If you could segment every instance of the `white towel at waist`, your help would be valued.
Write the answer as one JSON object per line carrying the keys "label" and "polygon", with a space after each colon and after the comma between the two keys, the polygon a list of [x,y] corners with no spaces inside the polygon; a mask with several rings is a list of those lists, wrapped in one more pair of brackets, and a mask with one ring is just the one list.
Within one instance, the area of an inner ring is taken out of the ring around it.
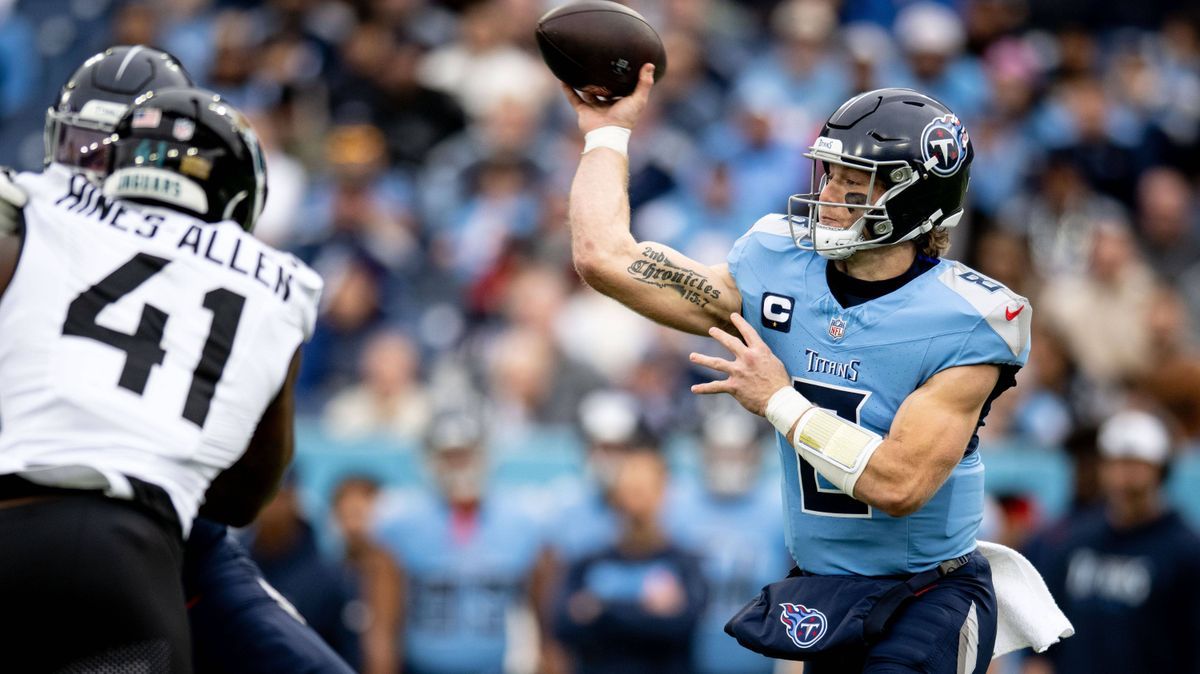
{"label": "white towel at waist", "polygon": [[1043,652],[1051,645],[1074,634],[1072,625],[1056,604],[1041,576],[1031,563],[1018,552],[999,544],[979,540],[977,549],[989,561],[997,600],[998,625],[993,657],[1031,646],[1036,652]]}

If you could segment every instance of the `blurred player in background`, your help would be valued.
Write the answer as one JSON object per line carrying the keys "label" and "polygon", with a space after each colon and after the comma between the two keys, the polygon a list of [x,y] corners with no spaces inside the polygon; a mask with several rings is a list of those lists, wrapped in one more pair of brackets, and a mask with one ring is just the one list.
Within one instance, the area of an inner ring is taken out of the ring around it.
{"label": "blurred player in background", "polygon": [[[247,672],[294,671],[300,662],[311,671],[346,672],[348,668],[268,587],[243,547],[227,533],[225,525],[198,516],[186,541],[184,552],[184,589],[188,604],[196,671]],[[101,142],[113,132],[117,122],[138,96],[154,89],[191,86],[191,79],[175,57],[159,50],[140,46],[115,46],[88,59],[74,71],[47,112],[44,137],[46,164],[80,171],[96,183],[107,177],[110,147]],[[0,212],[0,247],[17,226],[17,210],[5,201]],[[17,201],[27,196],[10,183],[7,187]]]}
{"label": "blurred player in background", "polygon": [[472,415],[454,410],[434,416],[424,445],[436,493],[419,495],[398,512],[383,516],[376,531],[379,542],[395,557],[404,578],[405,596],[399,621],[402,633],[401,656],[405,671],[419,674],[456,673],[503,673],[510,642],[510,613],[525,605],[540,607],[547,561],[541,526],[517,504],[500,494],[486,492],[488,468],[482,424]]}
{"label": "blurred player in background", "polygon": [[639,446],[628,452],[617,470],[612,487],[612,502],[619,519],[619,536],[613,544],[570,564],[556,604],[555,614],[556,634],[573,655],[577,674],[683,674],[691,671],[693,643],[697,624],[706,602],[706,585],[697,559],[674,544],[659,522],[667,484],[667,467],[656,447]]}
{"label": "blurred player in background", "polygon": [[[618,389],[602,389],[591,392],[582,399],[578,407],[578,427],[586,444],[584,474],[579,478],[572,478],[553,488],[551,497],[554,504],[550,517],[547,542],[552,552],[550,585],[556,587],[564,580],[568,566],[615,543],[620,532],[620,519],[612,500],[613,485],[625,458],[647,435],[637,400],[629,391]],[[559,671],[566,667],[566,654],[560,645],[551,641],[543,651],[549,671]]]}
{"label": "blurred player in background", "polygon": [[1103,501],[1102,508],[1082,511],[1042,537],[1040,554],[1032,557],[1064,611],[1078,628],[1078,636],[1026,661],[1025,670],[1028,674],[1083,672],[1102,674],[1139,671],[1169,674],[1200,671],[1200,565],[1200,538],[1167,503],[1163,487],[1172,460],[1173,444],[1167,428],[1159,418],[1144,411],[1127,410],[1114,415],[1100,427],[1097,442],[1100,456],[1099,479]]}
{"label": "blurred player in background", "polygon": [[666,529],[679,546],[699,554],[710,597],[700,621],[693,653],[692,671],[698,674],[770,674],[777,663],[742,647],[724,633],[724,625],[761,587],[779,578],[790,567],[783,541],[782,505],[777,485],[764,474],[761,428],[754,417],[737,408],[717,411],[706,417],[701,428],[702,452],[702,474],[699,480],[677,480],[666,503],[664,517]]}
{"label": "blurred player in background", "polygon": [[637,400],[627,392],[613,389],[591,392],[580,402],[578,414],[580,429],[586,442],[585,459],[585,481],[572,480],[566,489],[551,527],[556,532],[550,542],[560,563],[567,564],[615,542],[620,524],[611,501],[611,488],[624,458],[642,433]]}
{"label": "blurred player in background", "polygon": [[[0,310],[0,405],[5,415],[0,444],[3,525],[6,659],[26,666],[141,667],[148,671],[191,671],[191,647],[181,584],[183,545],[198,512],[224,523],[248,524],[273,491],[292,453],[292,389],[301,343],[311,335],[322,280],[291,256],[266,247],[250,235],[263,204],[265,169],[257,139],[240,113],[209,91],[165,88],[122,114],[112,136],[86,144],[81,154],[107,148],[111,170],[103,191],[85,175],[54,163],[42,174],[19,174],[13,180],[26,196],[15,237],[20,247],[0,262],[5,302]],[[125,71],[137,54],[125,54]]]}
{"label": "blurred player in background", "polygon": [[[996,602],[988,561],[974,550],[983,509],[983,471],[976,434],[994,398],[1011,386],[1028,353],[1031,309],[1025,299],[959,263],[939,258],[948,246],[948,232],[962,216],[973,148],[963,123],[941,103],[909,89],[881,89],[850,98],[831,115],[807,155],[814,161],[813,190],[788,199],[788,214],[762,217],[735,245],[726,264],[708,267],[658,243],[635,241],[629,230],[627,142],[649,99],[654,66],[645,65],[635,94],[608,106],[595,103],[564,86],[587,142],[572,186],[569,213],[574,264],[586,283],[650,318],[681,330],[713,336],[736,357],[731,361],[693,353],[693,362],[728,374],[728,379],[692,387],[697,394],[729,393],[751,412],[767,416],[779,432],[789,549],[801,576],[913,577],[926,571],[939,581],[896,615],[880,638],[845,655],[822,658],[805,650],[817,645],[792,632],[796,658],[811,657],[811,671],[874,671],[881,667],[938,672],[984,672],[988,666],[997,628]],[[815,626],[813,614],[791,615],[792,624]]]}

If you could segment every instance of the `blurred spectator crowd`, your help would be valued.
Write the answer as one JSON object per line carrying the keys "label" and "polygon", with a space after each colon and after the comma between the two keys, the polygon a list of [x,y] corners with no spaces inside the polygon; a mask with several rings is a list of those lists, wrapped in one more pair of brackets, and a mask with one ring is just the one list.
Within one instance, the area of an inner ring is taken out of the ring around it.
{"label": "blurred spectator crowd", "polygon": [[[306,349],[298,396],[299,411],[336,438],[385,437],[410,447],[427,438],[439,409],[470,408],[487,420],[487,440],[515,440],[548,427],[577,428],[585,398],[603,388],[630,395],[649,434],[698,435],[710,413],[686,389],[705,375],[690,368],[686,353],[710,346],[654,325],[582,286],[571,267],[565,216],[570,181],[582,144],[571,112],[535,50],[532,28],[552,0],[0,0],[0,163],[26,169],[41,167],[43,113],[76,63],[111,44],[150,44],[175,53],[199,83],[226,96],[250,115],[268,151],[269,197],[257,234],[309,261],[327,280],[316,336]],[[868,0],[631,0],[664,38],[669,67],[632,142],[630,187],[635,235],[668,244],[705,263],[717,263],[758,216],[786,209],[787,195],[807,189],[811,166],[801,155],[830,111],[855,92],[883,86],[911,86],[942,100],[964,120],[976,149],[967,219],[954,232],[953,256],[1031,298],[1035,312],[1033,352],[1016,388],[995,403],[982,433],[985,456],[1014,447],[1057,453],[1075,435],[1131,405],[1161,413],[1181,452],[1197,452],[1200,436],[1200,8],[1167,0]],[[671,556],[650,580],[659,587],[652,603],[664,616],[696,599],[686,564]],[[597,602],[564,600],[557,625],[568,644],[571,620],[597,617]],[[628,521],[645,521],[644,492],[654,490],[654,475],[633,484],[623,502]],[[628,560],[613,558],[602,592],[621,595]],[[1021,498],[999,501],[1010,525],[1030,529]],[[349,548],[359,570],[381,566],[365,538]],[[524,558],[496,561],[512,577],[537,565],[535,545]],[[388,554],[418,568],[434,552],[393,549]],[[439,621],[436,578],[425,591],[428,626]],[[341,497],[374,503],[376,486],[355,483]],[[479,582],[500,598],[517,591],[493,577]],[[352,530],[372,528],[350,501]],[[286,550],[287,531],[260,544]],[[582,526],[553,531],[560,540],[588,531]],[[294,519],[283,503],[275,523]],[[554,615],[535,620],[551,631]]]}
{"label": "blurred spectator crowd", "polygon": [[[22,168],[41,164],[41,114],[74,64],[110,43],[147,43],[175,52],[198,81],[250,112],[269,152],[270,196],[258,234],[310,261],[328,280],[318,333],[305,355],[300,408],[347,434],[381,431],[415,439],[437,406],[475,396],[503,428],[572,422],[581,396],[602,385],[624,388],[639,397],[655,431],[695,428],[696,418],[685,357],[695,341],[670,335],[593,294],[580,284],[570,269],[564,204],[581,143],[572,116],[532,44],[532,29],[548,0],[178,0],[118,3],[107,0],[0,1],[0,161]],[[1165,1],[1093,3],[1005,0],[835,2],[830,0],[668,0],[633,2],[660,31],[669,52],[668,72],[633,143],[631,191],[636,233],[715,264],[754,219],[786,207],[785,197],[808,183],[809,162],[800,155],[826,116],[852,93],[880,86],[912,86],[945,101],[965,121],[976,147],[968,223],[956,230],[953,254],[1031,298],[1037,314],[1035,353],[1019,387],[989,417],[988,437],[1055,446],[1076,426],[1102,420],[1132,390],[1170,413],[1190,441],[1200,437],[1200,364],[1194,351],[1200,310],[1200,233],[1196,210],[1200,157],[1200,32],[1196,9]]]}

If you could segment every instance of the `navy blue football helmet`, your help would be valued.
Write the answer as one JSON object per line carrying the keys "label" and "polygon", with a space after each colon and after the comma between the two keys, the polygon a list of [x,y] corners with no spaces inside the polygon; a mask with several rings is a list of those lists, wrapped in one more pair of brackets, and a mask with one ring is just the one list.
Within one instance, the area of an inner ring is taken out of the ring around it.
{"label": "navy blue football helmet", "polygon": [[[936,228],[956,227],[961,217],[974,152],[964,125],[943,103],[910,89],[888,88],[865,92],[847,101],[832,114],[805,156],[813,161],[811,193],[790,196],[787,213],[797,245],[816,252],[829,259],[843,259],[860,250],[897,244],[914,239]],[[869,173],[866,203],[853,209],[863,214],[846,229],[820,224],[820,207],[847,207],[845,203],[826,202],[819,199],[834,164]]]}
{"label": "navy blue football helmet", "polygon": [[111,134],[117,122],[138,96],[152,90],[193,85],[192,79],[174,56],[161,50],[139,45],[131,46],[114,46],[92,56],[76,69],[63,86],[54,105],[47,110],[44,137],[45,153],[44,164],[55,162],[84,169],[97,178],[106,170],[108,147],[100,142]]}

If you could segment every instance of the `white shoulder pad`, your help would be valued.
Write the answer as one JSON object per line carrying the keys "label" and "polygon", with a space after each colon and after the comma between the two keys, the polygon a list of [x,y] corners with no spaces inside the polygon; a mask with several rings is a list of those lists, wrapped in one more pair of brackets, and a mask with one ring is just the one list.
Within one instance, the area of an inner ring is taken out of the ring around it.
{"label": "white shoulder pad", "polygon": [[939,276],[939,280],[951,290],[967,301],[1005,342],[1016,358],[1029,348],[1032,308],[1027,298],[1016,294],[1002,284],[973,270],[959,262],[954,263]]}
{"label": "white shoulder pad", "polygon": [[319,306],[320,299],[324,286],[324,281],[318,273],[293,255],[282,252],[284,263],[292,273],[298,295],[296,302],[301,318],[301,325],[306,341],[312,337],[315,327]]}
{"label": "white shoulder pad", "polygon": [[791,238],[792,234],[791,228],[788,221],[788,216],[784,214],[774,213],[760,218],[746,234],[759,233],[759,232],[784,236]]}
{"label": "white shoulder pad", "polygon": [[0,167],[0,236],[7,235],[15,232],[19,221],[19,211],[28,203],[28,196],[24,189],[15,182],[15,174],[9,169],[5,167]]}

